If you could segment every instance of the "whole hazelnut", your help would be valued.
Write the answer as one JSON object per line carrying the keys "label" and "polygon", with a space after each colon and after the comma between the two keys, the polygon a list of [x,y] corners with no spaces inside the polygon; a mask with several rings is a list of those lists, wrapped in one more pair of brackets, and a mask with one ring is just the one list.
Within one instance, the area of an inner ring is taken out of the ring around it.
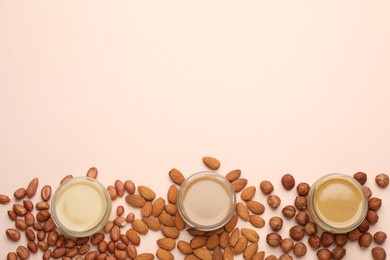
{"label": "whole hazelnut", "polygon": [[382,200],[378,198],[374,197],[372,198],[370,198],[368,202],[368,206],[369,210],[371,210],[375,211],[379,210],[382,204]]}
{"label": "whole hazelnut", "polygon": [[370,228],[370,224],[368,220],[366,219],[364,219],[362,223],[358,226],[359,231],[363,233],[363,232],[367,232]]}
{"label": "whole hazelnut", "polygon": [[313,235],[317,233],[317,226],[315,222],[309,222],[305,225],[304,229],[306,234],[309,235]]}
{"label": "whole hazelnut", "polygon": [[278,260],[278,258],[274,255],[270,255],[268,256],[263,260]]}
{"label": "whole hazelnut", "polygon": [[284,240],[283,238],[280,244],[280,246],[283,251],[283,252],[287,253],[291,251],[291,250],[294,246],[294,241],[292,239],[288,238],[284,238]]}
{"label": "whole hazelnut", "polygon": [[282,240],[282,237],[277,233],[269,233],[266,237],[266,241],[268,245],[270,245],[272,247],[278,247],[280,244]]}
{"label": "whole hazelnut", "polygon": [[282,214],[287,218],[290,219],[294,217],[296,213],[296,210],[294,206],[288,205],[289,206],[285,206],[282,210]]}
{"label": "whole hazelnut", "polygon": [[320,238],[319,237],[315,235],[311,235],[308,240],[309,245],[314,249],[316,249],[320,248],[321,244]]}
{"label": "whole hazelnut", "polygon": [[303,210],[306,209],[307,205],[307,201],[306,197],[299,196],[297,197],[296,198],[294,202],[295,207],[299,210]]}
{"label": "whole hazelnut", "polygon": [[295,185],[295,181],[294,177],[290,174],[286,174],[282,177],[281,182],[283,186],[286,190],[291,190]]}
{"label": "whole hazelnut", "polygon": [[275,209],[278,208],[281,202],[280,198],[278,196],[274,195],[269,195],[267,199],[267,202],[271,208]]}
{"label": "whole hazelnut", "polygon": [[332,255],[331,251],[329,249],[323,248],[325,249],[321,249],[317,251],[317,254],[318,260],[330,260]]}
{"label": "whole hazelnut", "polygon": [[365,194],[368,200],[369,199],[370,199],[372,195],[372,192],[370,188],[366,186],[364,186],[363,189]]}
{"label": "whole hazelnut", "polygon": [[354,179],[358,181],[361,185],[364,185],[367,180],[367,174],[363,172],[356,172],[353,176]]}
{"label": "whole hazelnut", "polygon": [[336,245],[341,247],[347,244],[348,240],[348,238],[346,234],[335,234],[334,238]]}
{"label": "whole hazelnut", "polygon": [[271,182],[267,180],[265,180],[260,183],[260,190],[264,193],[262,194],[268,195],[273,192],[274,188]]}
{"label": "whole hazelnut", "polygon": [[334,240],[334,235],[331,233],[326,231],[321,234],[321,243],[324,247],[328,247],[333,244]]}
{"label": "whole hazelnut", "polygon": [[296,222],[300,225],[303,226],[304,226],[309,222],[310,218],[309,216],[305,211],[301,210],[302,211],[299,211],[295,217]]}
{"label": "whole hazelnut", "polygon": [[282,228],[283,224],[283,219],[279,218],[281,217],[274,216],[276,217],[272,217],[269,221],[269,225],[273,231],[278,231]]}
{"label": "whole hazelnut", "polygon": [[387,234],[386,233],[382,231],[379,231],[375,233],[373,239],[374,237],[374,241],[379,244],[380,244],[384,243],[387,238]]}
{"label": "whole hazelnut", "polygon": [[370,224],[372,225],[378,222],[379,218],[379,217],[376,211],[368,211],[366,217],[369,223]]}
{"label": "whole hazelnut", "polygon": [[347,237],[348,235],[348,238],[351,242],[356,241],[360,238],[361,234],[361,233],[356,227],[355,229],[349,232],[348,231]]}
{"label": "whole hazelnut", "polygon": [[372,247],[371,253],[374,260],[385,260],[386,258],[386,251],[381,247],[374,247],[373,249]]}
{"label": "whole hazelnut", "polygon": [[335,247],[332,251],[332,259],[339,260],[343,258],[346,254],[346,249],[342,247],[339,246]]}
{"label": "whole hazelnut", "polygon": [[292,256],[291,256],[288,254],[285,253],[281,255],[280,256],[278,259],[279,260],[293,260]]}
{"label": "whole hazelnut", "polygon": [[370,233],[366,232],[362,234],[359,239],[359,244],[361,248],[367,248],[371,245],[372,241],[372,235]]}
{"label": "whole hazelnut", "polygon": [[289,234],[291,238],[297,241],[301,240],[304,236],[305,234],[304,229],[305,228],[299,225],[294,225],[296,226],[291,227],[289,231]]}
{"label": "whole hazelnut", "polygon": [[378,174],[375,179],[376,182],[379,187],[384,188],[388,186],[389,184],[389,176],[387,174],[381,173],[382,174]]}
{"label": "whole hazelnut", "polygon": [[307,183],[303,182],[298,184],[296,190],[297,188],[297,194],[300,196],[305,196],[309,193],[310,187],[311,186]]}
{"label": "whole hazelnut", "polygon": [[300,242],[296,243],[293,249],[294,255],[298,257],[302,257],[302,256],[306,255],[307,249],[306,245],[304,243]]}

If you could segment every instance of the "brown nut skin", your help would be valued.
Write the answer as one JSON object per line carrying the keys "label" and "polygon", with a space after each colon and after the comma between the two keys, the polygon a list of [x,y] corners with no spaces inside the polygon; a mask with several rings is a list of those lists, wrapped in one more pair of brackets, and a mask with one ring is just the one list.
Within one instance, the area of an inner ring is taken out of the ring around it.
{"label": "brown nut skin", "polygon": [[369,199],[370,199],[372,195],[372,191],[369,187],[365,186],[363,188],[365,194],[368,200]]}
{"label": "brown nut skin", "polygon": [[283,252],[287,253],[291,251],[293,249],[294,245],[294,241],[292,239],[288,238],[284,238],[284,240],[283,238],[280,244],[280,246]]}
{"label": "brown nut skin", "polygon": [[296,197],[296,198],[294,202],[295,207],[299,210],[305,210],[307,207],[307,201],[306,197],[300,196]]}
{"label": "brown nut skin", "polygon": [[275,195],[269,195],[267,199],[267,202],[270,207],[274,209],[278,208],[281,202],[281,201],[279,197]]}
{"label": "brown nut skin", "polygon": [[282,228],[283,224],[283,219],[277,216],[273,216],[275,217],[270,218],[269,223],[269,225],[273,231],[278,231]]}
{"label": "brown nut skin", "polygon": [[339,260],[343,258],[346,254],[346,249],[342,247],[339,246],[335,247],[332,251],[332,259]]}
{"label": "brown nut skin", "polygon": [[372,225],[377,223],[379,219],[379,216],[376,211],[368,211],[366,216],[367,220],[369,223],[370,224]]}
{"label": "brown nut skin", "polygon": [[366,219],[364,219],[362,223],[358,226],[359,231],[363,233],[368,231],[370,228],[370,224],[368,220]]}
{"label": "brown nut skin", "polygon": [[374,241],[379,244],[383,244],[386,240],[387,239],[387,235],[386,233],[382,231],[379,231],[375,233],[373,237]]}
{"label": "brown nut skin", "polygon": [[301,242],[297,242],[294,247],[293,249],[294,255],[298,257],[302,257],[302,256],[306,255],[307,249],[307,248],[305,244]]}
{"label": "brown nut skin", "polygon": [[319,237],[315,235],[311,235],[308,240],[308,242],[311,248],[317,250],[315,249],[319,249],[321,245],[321,241]]}
{"label": "brown nut skin", "polygon": [[356,172],[353,176],[353,178],[357,181],[362,185],[364,185],[366,183],[367,179],[367,174],[363,172]]}
{"label": "brown nut skin", "polygon": [[386,252],[384,248],[380,247],[374,247],[373,249],[372,247],[371,253],[374,260],[385,260],[386,258]]}
{"label": "brown nut skin", "polygon": [[370,198],[368,202],[368,206],[369,210],[376,211],[380,209],[382,204],[382,200],[378,198],[374,197],[373,197],[371,198]]}
{"label": "brown nut skin", "polygon": [[389,184],[389,176],[387,174],[381,173],[376,176],[375,180],[377,184],[380,188],[384,188],[388,186]]}
{"label": "brown nut skin", "polygon": [[266,241],[268,245],[270,245],[272,247],[278,247],[280,244],[282,240],[282,237],[277,233],[269,233],[266,237]]}
{"label": "brown nut skin", "polygon": [[296,188],[297,192],[298,195],[300,196],[304,196],[308,195],[308,194],[310,190],[310,185],[308,183],[302,182],[303,183],[299,183]]}
{"label": "brown nut skin", "polygon": [[300,225],[303,226],[304,226],[309,222],[310,218],[309,216],[305,211],[301,210],[302,211],[299,211],[295,217],[296,222]]}
{"label": "brown nut skin", "polygon": [[260,186],[260,189],[264,195],[268,195],[272,193],[274,189],[274,187],[270,181],[266,180],[265,180],[261,182],[259,188]]}
{"label": "brown nut skin", "polygon": [[335,243],[336,245],[341,247],[347,244],[348,240],[348,238],[346,234],[335,234],[334,237]]}
{"label": "brown nut skin", "polygon": [[294,177],[290,174],[286,174],[282,177],[281,182],[283,186],[286,190],[291,190],[295,185],[295,181]]}
{"label": "brown nut skin", "polygon": [[301,240],[304,236],[305,234],[304,227],[303,227],[299,225],[294,225],[296,226],[291,227],[289,231],[289,234],[292,239],[296,241],[297,241]]}
{"label": "brown nut skin", "polygon": [[323,232],[321,235],[321,243],[324,247],[328,247],[332,245],[334,242],[334,235],[332,233],[328,232]]}
{"label": "brown nut skin", "polygon": [[305,225],[304,229],[306,234],[309,235],[314,235],[316,234],[318,229],[317,230],[317,226],[315,222],[309,222]]}
{"label": "brown nut skin", "polygon": [[366,232],[362,234],[359,239],[359,243],[360,247],[366,249],[364,248],[368,248],[371,244],[373,239],[371,234],[367,232]]}
{"label": "brown nut skin", "polygon": [[330,260],[332,255],[331,251],[328,249],[325,248],[318,250],[317,253],[318,260]]}
{"label": "brown nut skin", "polygon": [[352,241],[356,241],[360,238],[361,234],[362,233],[358,230],[360,229],[355,228],[355,229],[347,233],[348,239],[348,240]]}
{"label": "brown nut skin", "polygon": [[290,219],[294,217],[296,213],[296,210],[294,206],[290,205],[287,205],[289,206],[285,206],[282,210],[282,214],[287,218]]}

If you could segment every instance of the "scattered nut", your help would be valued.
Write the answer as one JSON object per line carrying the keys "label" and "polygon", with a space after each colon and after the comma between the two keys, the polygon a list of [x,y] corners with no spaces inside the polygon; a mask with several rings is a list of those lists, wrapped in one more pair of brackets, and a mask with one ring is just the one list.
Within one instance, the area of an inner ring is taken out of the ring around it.
{"label": "scattered nut", "polygon": [[291,251],[294,246],[294,241],[292,239],[288,238],[284,238],[284,240],[283,238],[280,244],[280,246],[283,251],[283,252],[287,253]]}
{"label": "scattered nut", "polygon": [[283,186],[286,190],[291,190],[295,185],[295,181],[294,177],[290,174],[286,174],[282,177],[281,182]]}
{"label": "scattered nut", "polygon": [[353,178],[357,181],[362,185],[364,185],[366,183],[367,179],[367,174],[363,172],[356,172],[353,176]]}
{"label": "scattered nut", "polygon": [[346,249],[342,247],[338,246],[336,247],[332,250],[332,258],[336,260],[339,260],[343,258],[346,254]]}
{"label": "scattered nut", "polygon": [[297,241],[301,240],[304,236],[305,234],[304,227],[300,226],[301,225],[296,225],[292,227],[291,227],[289,231],[290,237],[296,241]]}
{"label": "scattered nut", "polygon": [[368,248],[371,244],[373,239],[371,234],[367,232],[366,232],[362,234],[359,239],[359,244],[361,248]]}
{"label": "scattered nut", "polygon": [[310,189],[310,185],[307,183],[303,182],[298,184],[296,190],[297,188],[297,194],[300,196],[305,196],[309,193]]}
{"label": "scattered nut", "polygon": [[334,236],[334,240],[337,246],[343,247],[343,246],[347,244],[348,240],[348,238],[346,234],[335,234]]}
{"label": "scattered nut", "polygon": [[332,233],[328,232],[323,232],[321,235],[321,243],[324,247],[328,247],[332,245],[334,242],[334,235]]}
{"label": "scattered nut", "polygon": [[297,242],[294,247],[293,249],[294,255],[298,257],[302,257],[302,256],[306,255],[307,249],[307,248],[305,244],[301,242]]}
{"label": "scattered nut", "polygon": [[295,217],[296,222],[300,225],[303,226],[304,226],[309,222],[310,218],[309,216],[305,211],[301,210],[302,211],[299,211]]}
{"label": "scattered nut", "polygon": [[321,250],[317,251],[317,256],[319,260],[330,260],[332,255],[331,251],[329,249],[323,248],[325,249],[319,249]]}
{"label": "scattered nut", "polygon": [[373,237],[374,241],[379,244],[381,244],[385,242],[387,238],[387,234],[386,233],[382,231],[379,231],[375,233]]}
{"label": "scattered nut", "polygon": [[366,186],[364,186],[363,189],[365,194],[368,200],[369,199],[370,199],[372,195],[372,192],[370,188]]}
{"label": "scattered nut", "polygon": [[306,197],[299,196],[297,197],[296,198],[294,202],[295,207],[299,210],[303,210],[306,209],[307,205],[307,201]]}
{"label": "scattered nut", "polygon": [[296,210],[294,206],[289,205],[287,206],[282,209],[282,213],[286,218],[290,219],[294,217],[296,213]]}
{"label": "scattered nut", "polygon": [[379,218],[379,217],[376,211],[368,211],[367,214],[366,219],[367,217],[367,221],[370,222],[368,223],[372,225],[378,222]]}
{"label": "scattered nut", "polygon": [[273,192],[274,188],[271,182],[267,180],[265,180],[260,183],[260,190],[264,193],[262,194],[268,195]]}
{"label": "scattered nut", "polygon": [[267,244],[271,246],[272,247],[278,247],[280,244],[282,240],[282,237],[277,233],[271,233],[266,236],[266,240]]}
{"label": "scattered nut", "polygon": [[378,198],[374,197],[372,198],[370,198],[368,202],[368,206],[369,210],[371,210],[375,211],[379,210],[382,204],[382,200]]}
{"label": "scattered nut", "polygon": [[279,217],[275,216],[275,217],[270,218],[269,223],[269,225],[273,231],[278,231],[282,228],[283,224],[283,220]]}
{"label": "scattered nut", "polygon": [[311,235],[308,240],[309,245],[314,249],[319,249],[321,245],[321,241],[319,237],[315,235]]}
{"label": "scattered nut", "polygon": [[386,251],[381,247],[374,247],[373,249],[372,247],[371,253],[374,260],[385,260],[386,258]]}
{"label": "scattered nut", "polygon": [[387,174],[381,173],[383,174],[378,174],[375,179],[376,182],[379,187],[384,188],[388,186],[389,184],[389,176]]}
{"label": "scattered nut", "polygon": [[269,195],[267,199],[267,202],[270,207],[274,209],[278,208],[281,202],[281,201],[279,197],[275,195]]}
{"label": "scattered nut", "polygon": [[317,232],[317,226],[315,222],[309,222],[305,225],[304,229],[306,234],[309,235],[315,235]]}

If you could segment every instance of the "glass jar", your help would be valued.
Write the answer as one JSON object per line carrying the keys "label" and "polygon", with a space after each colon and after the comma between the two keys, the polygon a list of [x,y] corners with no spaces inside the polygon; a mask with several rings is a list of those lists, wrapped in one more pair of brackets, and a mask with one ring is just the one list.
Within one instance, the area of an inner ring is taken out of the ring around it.
{"label": "glass jar", "polygon": [[230,183],[226,178],[217,173],[209,171],[203,171],[192,175],[185,180],[180,188],[178,196],[178,209],[185,222],[190,226],[198,230],[207,231],[215,230],[225,225],[230,220],[233,215],[235,210],[236,198],[235,192]]}
{"label": "glass jar", "polygon": [[101,183],[94,179],[87,177],[75,177],[60,185],[53,195],[51,206],[51,214],[56,225],[65,235],[76,238],[89,236],[101,230],[108,220],[111,214],[112,202],[107,190]]}
{"label": "glass jar", "polygon": [[318,179],[312,186],[308,195],[308,209],[313,220],[323,229],[332,233],[346,233],[358,227],[366,217],[368,205],[368,201],[363,189],[359,182],[347,175],[334,173],[326,175]]}

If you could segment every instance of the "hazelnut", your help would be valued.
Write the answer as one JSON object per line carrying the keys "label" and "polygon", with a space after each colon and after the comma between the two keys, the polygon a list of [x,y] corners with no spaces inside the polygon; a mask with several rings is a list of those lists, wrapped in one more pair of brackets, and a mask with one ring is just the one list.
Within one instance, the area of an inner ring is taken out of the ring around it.
{"label": "hazelnut", "polygon": [[264,193],[262,194],[268,195],[273,192],[274,188],[271,182],[266,180],[265,180],[260,183],[260,190]]}
{"label": "hazelnut", "polygon": [[280,246],[283,251],[283,252],[288,253],[294,246],[294,241],[292,239],[288,238],[284,238],[284,240],[283,238],[280,244]]}
{"label": "hazelnut", "polygon": [[291,255],[284,253],[286,254],[282,254],[278,259],[279,260],[293,260],[292,256],[289,256]]}
{"label": "hazelnut", "polygon": [[298,184],[296,190],[297,188],[297,194],[300,196],[305,196],[309,193],[310,187],[310,185],[304,182]]}
{"label": "hazelnut", "polygon": [[372,235],[370,233],[366,232],[362,234],[359,239],[359,244],[361,248],[367,248],[371,245],[372,241]]}
{"label": "hazelnut", "polygon": [[267,244],[271,246],[272,247],[278,247],[280,245],[282,238],[278,233],[270,233],[266,236],[266,240]]}
{"label": "hazelnut", "polygon": [[309,222],[305,225],[304,229],[306,234],[309,235],[313,235],[317,233],[317,226],[315,222]]}
{"label": "hazelnut", "polygon": [[371,210],[375,211],[379,210],[382,204],[382,200],[378,198],[374,197],[372,198],[370,198],[368,202],[368,206],[369,210]]}
{"label": "hazelnut", "polygon": [[295,217],[296,222],[300,225],[303,226],[304,226],[309,222],[310,218],[309,216],[305,211],[301,210],[302,211],[299,211]]}
{"label": "hazelnut", "polygon": [[278,258],[274,255],[270,255],[268,256],[263,260],[278,260]]}
{"label": "hazelnut", "polygon": [[332,233],[328,232],[323,232],[321,235],[321,243],[324,247],[328,247],[333,244],[334,240],[334,235]]}
{"label": "hazelnut", "polygon": [[379,217],[376,211],[369,211],[368,210],[367,215],[366,217],[369,223],[370,224],[372,225],[378,222],[379,218]]}
{"label": "hazelnut", "polygon": [[307,205],[307,201],[306,197],[299,196],[297,197],[296,198],[294,202],[295,207],[299,210],[303,210],[306,209]]}
{"label": "hazelnut", "polygon": [[289,174],[286,174],[282,177],[281,182],[283,186],[286,190],[291,190],[295,185],[295,180],[293,176]]}
{"label": "hazelnut", "polygon": [[308,240],[309,245],[314,249],[316,249],[320,248],[321,244],[320,239],[319,237],[315,235],[311,235]]}
{"label": "hazelnut", "polygon": [[323,248],[325,249],[321,249],[317,251],[317,256],[319,260],[330,260],[332,255],[331,251],[329,249]]}
{"label": "hazelnut", "polygon": [[295,256],[300,257],[304,256],[306,254],[307,250],[307,248],[305,244],[301,242],[297,242],[299,243],[296,243],[293,249],[293,251],[295,255]]}
{"label": "hazelnut", "polygon": [[279,217],[275,216],[276,217],[272,217],[269,221],[269,224],[272,230],[274,231],[278,231],[282,228],[283,224],[283,220]]}
{"label": "hazelnut", "polygon": [[341,247],[347,244],[348,240],[348,238],[346,234],[335,234],[334,238],[336,245]]}
{"label": "hazelnut", "polygon": [[305,234],[304,229],[303,227],[299,225],[294,225],[296,226],[291,227],[289,231],[289,234],[291,238],[297,241],[301,240],[304,236]]}
{"label": "hazelnut", "polygon": [[368,231],[370,227],[370,224],[368,220],[366,219],[364,219],[362,223],[358,226],[359,231],[363,233]]}
{"label": "hazelnut", "polygon": [[355,241],[359,239],[361,235],[361,233],[356,227],[355,229],[349,232],[348,233],[347,235],[349,240],[351,241]]}
{"label": "hazelnut", "polygon": [[356,172],[353,176],[353,178],[357,181],[362,185],[364,185],[367,180],[367,174],[363,172]]}
{"label": "hazelnut", "polygon": [[381,247],[374,247],[373,249],[372,247],[371,253],[374,260],[385,260],[386,258],[386,251]]}
{"label": "hazelnut", "polygon": [[296,212],[296,210],[294,206],[289,205],[287,206],[282,209],[282,213],[286,218],[290,219],[294,217]]}
{"label": "hazelnut", "polygon": [[269,195],[267,199],[267,202],[271,208],[275,209],[278,208],[281,202],[280,198],[278,196],[274,195]]}
{"label": "hazelnut", "polygon": [[346,249],[342,247],[339,246],[335,247],[332,251],[332,259],[339,260],[343,258],[346,254]]}
{"label": "hazelnut", "polygon": [[389,176],[387,174],[381,173],[383,174],[378,174],[375,179],[376,182],[379,187],[384,188],[388,186],[389,184]]}
{"label": "hazelnut", "polygon": [[374,237],[374,241],[379,244],[380,244],[384,243],[387,238],[387,234],[385,232],[379,231],[375,233],[373,239]]}
{"label": "hazelnut", "polygon": [[372,195],[372,192],[370,188],[366,186],[364,186],[363,189],[365,194],[368,200],[369,199],[370,199]]}

